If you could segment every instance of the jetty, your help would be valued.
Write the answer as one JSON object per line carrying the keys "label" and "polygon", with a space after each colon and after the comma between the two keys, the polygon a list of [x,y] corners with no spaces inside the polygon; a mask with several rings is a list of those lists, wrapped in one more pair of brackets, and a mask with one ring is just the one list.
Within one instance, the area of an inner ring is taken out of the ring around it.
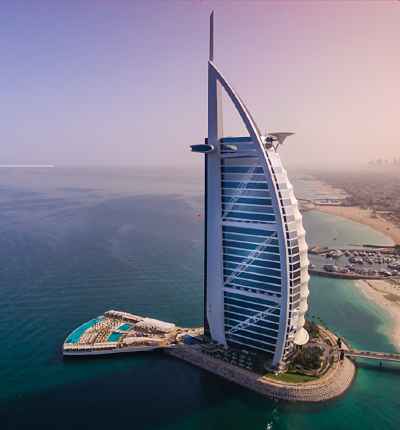
{"label": "jetty", "polygon": [[387,361],[396,362],[400,363],[400,353],[389,353],[381,352],[367,351],[355,350],[352,349],[348,350],[343,350],[344,355],[348,357],[355,358],[359,358],[375,360],[380,361]]}

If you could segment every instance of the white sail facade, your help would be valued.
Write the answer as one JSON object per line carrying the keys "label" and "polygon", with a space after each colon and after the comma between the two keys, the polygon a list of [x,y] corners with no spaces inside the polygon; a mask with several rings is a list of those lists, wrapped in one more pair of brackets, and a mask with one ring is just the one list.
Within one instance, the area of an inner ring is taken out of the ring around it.
{"label": "white sail facade", "polygon": [[[206,212],[205,232],[205,332],[213,341],[226,346],[257,351],[271,356],[274,367],[286,359],[295,343],[304,344],[309,336],[303,327],[305,322],[304,316],[307,310],[308,284],[309,279],[307,249],[302,219],[293,190],[279,156],[269,140],[261,135],[247,108],[213,63],[213,24],[211,15],[210,56],[208,67],[208,137],[205,144],[192,146],[192,151],[205,153]],[[222,124],[221,94],[223,90],[228,95],[248,131],[248,137],[227,137],[223,135]]]}

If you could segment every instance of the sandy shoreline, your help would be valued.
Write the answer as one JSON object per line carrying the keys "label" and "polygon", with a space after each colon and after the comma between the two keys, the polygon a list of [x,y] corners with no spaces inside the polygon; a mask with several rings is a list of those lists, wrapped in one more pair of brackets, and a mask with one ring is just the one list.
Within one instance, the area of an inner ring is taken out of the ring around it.
{"label": "sandy shoreline", "polygon": [[330,206],[315,205],[315,210],[349,219],[356,222],[367,225],[391,238],[395,244],[400,244],[400,228],[381,216],[373,217],[372,212],[367,209],[363,209],[359,207]]}
{"label": "sandy shoreline", "polygon": [[388,334],[393,344],[399,352],[400,350],[400,281],[397,285],[391,281],[381,280],[357,280],[355,283],[366,297],[366,298],[375,303],[384,310],[386,314],[390,316],[391,322],[392,320],[390,331]]}
{"label": "sandy shoreline", "polygon": [[[390,331],[388,335],[395,348],[400,352],[400,281],[378,280],[358,280],[354,283],[362,292],[367,299],[377,304],[389,317],[391,321]],[[322,212],[345,218],[368,226],[382,233],[392,239],[395,244],[400,244],[400,227],[387,220],[380,215],[374,215],[371,210],[365,209],[355,206],[347,207],[343,206],[317,205],[313,204],[313,209]]]}

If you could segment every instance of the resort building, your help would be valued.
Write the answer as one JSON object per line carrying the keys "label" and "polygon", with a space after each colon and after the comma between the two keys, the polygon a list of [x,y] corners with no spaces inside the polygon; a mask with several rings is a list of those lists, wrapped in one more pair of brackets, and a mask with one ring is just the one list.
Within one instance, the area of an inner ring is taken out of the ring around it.
{"label": "resort building", "polygon": [[[205,221],[204,322],[205,334],[210,340],[227,347],[244,349],[263,354],[270,358],[271,366],[278,367],[289,356],[295,343],[304,345],[308,340],[308,334],[304,327],[308,293],[308,256],[302,219],[294,193],[277,151],[279,146],[290,133],[279,133],[261,134],[248,109],[214,63],[214,31],[212,14],[210,18],[210,55],[208,65],[208,137],[203,144],[192,146],[192,151],[205,154]],[[222,125],[222,90],[226,93],[244,124],[249,135],[237,137],[224,136]]]}

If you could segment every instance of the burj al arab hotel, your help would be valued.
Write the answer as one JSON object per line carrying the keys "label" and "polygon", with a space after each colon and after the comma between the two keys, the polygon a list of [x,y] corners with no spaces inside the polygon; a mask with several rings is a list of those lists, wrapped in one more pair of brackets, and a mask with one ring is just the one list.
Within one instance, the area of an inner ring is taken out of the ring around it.
{"label": "burj al arab hotel", "polygon": [[[307,343],[309,336],[304,327],[307,308],[308,286],[309,281],[307,248],[302,220],[292,186],[283,167],[277,150],[289,133],[271,133],[262,135],[247,107],[214,63],[214,26],[212,13],[210,19],[210,52],[208,64],[208,136],[204,144],[192,145],[192,151],[205,154],[205,234],[204,289],[204,326],[206,338],[225,347],[261,353],[269,357],[272,366],[277,367],[288,360],[295,344],[301,345]],[[222,90],[226,93],[243,122],[248,134],[240,137],[224,136],[222,124]]]}

